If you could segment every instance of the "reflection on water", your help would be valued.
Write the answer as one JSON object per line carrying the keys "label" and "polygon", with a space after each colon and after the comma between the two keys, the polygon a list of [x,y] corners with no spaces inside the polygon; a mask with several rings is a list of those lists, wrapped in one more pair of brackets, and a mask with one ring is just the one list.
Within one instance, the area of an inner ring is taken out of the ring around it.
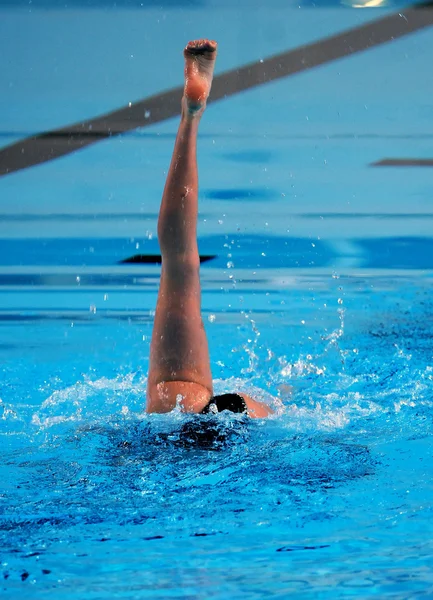
{"label": "reflection on water", "polygon": [[[314,219],[320,219],[323,228],[332,223],[339,233],[329,240],[327,234],[318,236],[309,234],[304,237],[289,235],[256,234],[252,235],[227,233],[207,236],[199,240],[200,253],[206,262],[204,272],[227,268],[227,259],[235,268],[253,271],[269,269],[338,269],[342,267],[356,269],[416,270],[433,268],[433,238],[426,235],[406,235],[366,236],[359,233],[342,236],[342,231],[347,225],[347,221],[358,224],[363,221],[362,216],[384,229],[396,218],[407,221],[408,215],[382,215],[336,214],[328,215],[293,215],[310,223]],[[134,237],[122,238],[74,238],[0,239],[3,272],[0,272],[0,285],[74,285],[77,270],[90,271],[97,283],[103,267],[105,277],[112,276],[116,285],[116,278],[133,274],[137,278],[147,270],[143,265],[138,265],[132,271],[126,267],[120,269],[115,266],[132,260],[133,256],[141,256],[141,263],[160,264],[160,252],[156,236],[149,235],[148,239],[137,241]],[[431,215],[415,214],[411,218],[423,225],[430,220]],[[43,273],[46,269],[51,278],[44,279]]]}

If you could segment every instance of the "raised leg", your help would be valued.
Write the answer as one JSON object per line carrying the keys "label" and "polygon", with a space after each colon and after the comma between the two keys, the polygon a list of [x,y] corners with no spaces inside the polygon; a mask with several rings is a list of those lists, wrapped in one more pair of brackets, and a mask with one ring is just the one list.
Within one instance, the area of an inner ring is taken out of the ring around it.
{"label": "raised leg", "polygon": [[198,182],[196,148],[198,127],[210,91],[217,48],[216,43],[208,40],[199,40],[188,44],[184,51],[185,61],[185,84],[181,119],[161,204],[158,223],[158,236],[162,257],[162,271],[151,344],[147,399],[147,412],[169,412],[178,403],[185,412],[200,412],[212,397],[212,381],[207,340],[201,316],[201,295],[199,273],[199,258],[196,233],[198,206]]}

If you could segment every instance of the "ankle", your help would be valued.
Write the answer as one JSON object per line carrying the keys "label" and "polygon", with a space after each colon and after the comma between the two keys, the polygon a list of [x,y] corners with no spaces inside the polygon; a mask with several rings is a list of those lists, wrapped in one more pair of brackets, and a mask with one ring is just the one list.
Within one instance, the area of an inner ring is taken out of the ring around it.
{"label": "ankle", "polygon": [[205,109],[206,105],[196,106],[189,104],[187,98],[186,100],[185,95],[182,99],[181,119],[190,122],[198,122],[203,114]]}

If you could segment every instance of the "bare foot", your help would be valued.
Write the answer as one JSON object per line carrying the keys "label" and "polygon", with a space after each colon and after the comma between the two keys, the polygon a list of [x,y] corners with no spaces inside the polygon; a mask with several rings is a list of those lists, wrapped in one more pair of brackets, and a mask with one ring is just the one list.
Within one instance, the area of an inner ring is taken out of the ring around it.
{"label": "bare foot", "polygon": [[204,39],[189,42],[184,50],[185,64],[185,82],[183,104],[189,115],[199,115],[203,112],[210,92],[213,76],[214,66],[217,53],[217,42]]}

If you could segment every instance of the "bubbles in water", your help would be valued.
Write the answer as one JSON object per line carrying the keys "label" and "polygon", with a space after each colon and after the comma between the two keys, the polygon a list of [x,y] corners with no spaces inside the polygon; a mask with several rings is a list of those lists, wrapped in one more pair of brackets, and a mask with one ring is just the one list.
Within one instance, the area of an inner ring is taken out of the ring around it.
{"label": "bubbles in water", "polygon": [[145,119],[149,119],[151,115],[151,111],[147,110],[145,110],[144,115]]}
{"label": "bubbles in water", "polygon": [[247,355],[249,360],[249,364],[248,367],[241,370],[243,374],[255,373],[258,369],[259,357],[256,351],[257,349],[260,333],[256,325],[256,321],[251,318],[251,316],[242,312],[244,316],[249,322],[251,326],[252,331],[254,334],[254,338],[247,338],[247,344],[244,345],[243,348]]}
{"label": "bubbles in water", "polygon": [[17,419],[17,415],[15,411],[9,406],[4,403],[0,397],[0,419],[2,420],[6,420],[11,418],[16,419]]}
{"label": "bubbles in water", "polygon": [[92,304],[91,304],[89,308],[89,311],[93,314],[95,314],[97,310],[96,305]]}
{"label": "bubbles in water", "polygon": [[184,396],[181,394],[177,394],[176,397],[176,406],[175,410],[181,412],[182,408],[182,404],[184,399]]}
{"label": "bubbles in water", "polygon": [[215,314],[211,314],[208,316],[208,320],[210,323],[214,323],[216,319],[216,318]]}

